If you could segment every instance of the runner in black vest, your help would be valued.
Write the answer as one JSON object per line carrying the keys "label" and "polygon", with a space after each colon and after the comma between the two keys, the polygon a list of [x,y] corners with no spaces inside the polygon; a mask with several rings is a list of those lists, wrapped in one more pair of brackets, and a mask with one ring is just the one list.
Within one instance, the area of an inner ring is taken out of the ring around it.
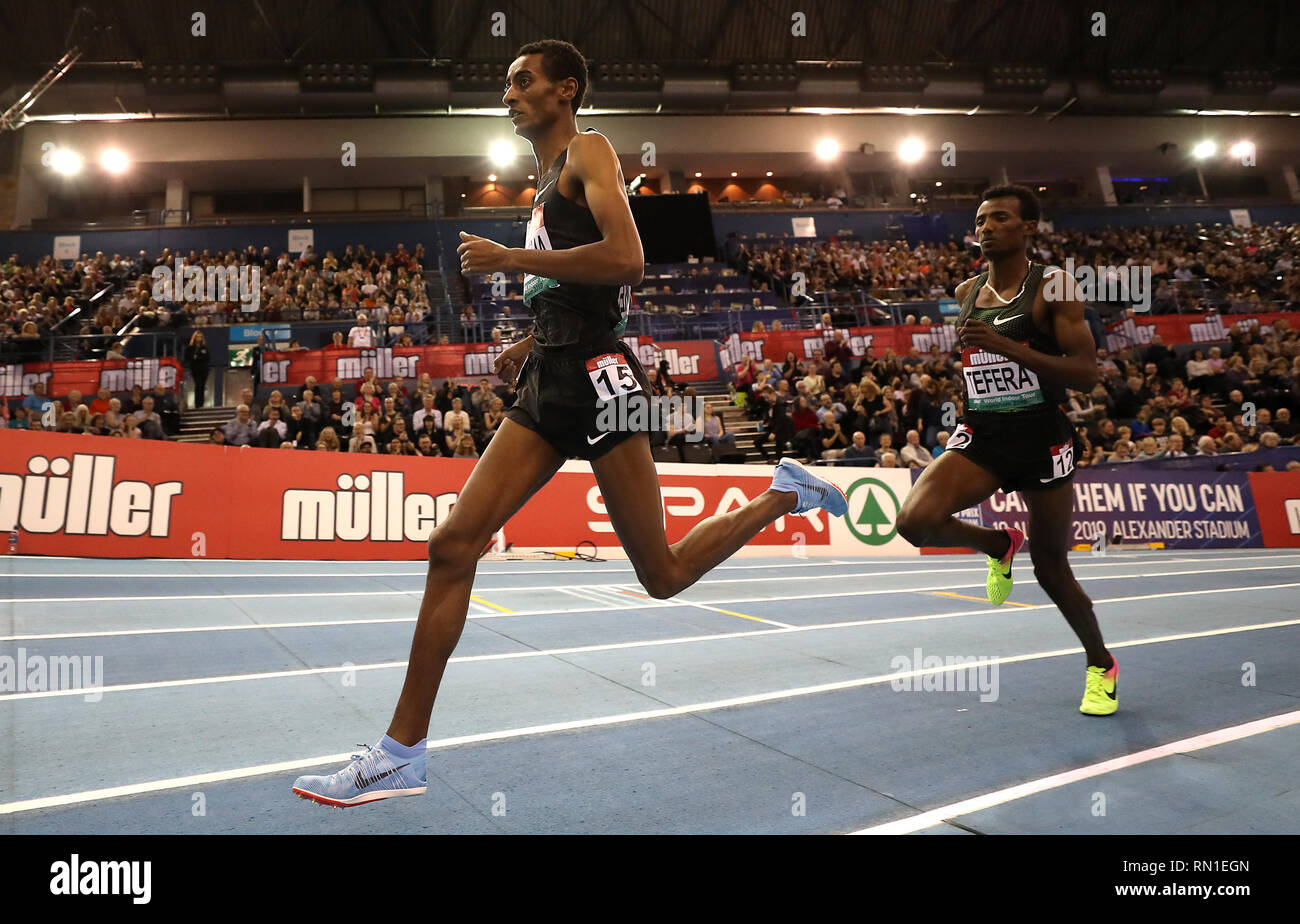
{"label": "runner in black vest", "polygon": [[916,546],[973,548],[989,556],[988,595],[999,606],[1011,590],[1011,560],[1027,537],[1016,529],[996,530],[961,522],[953,514],[980,503],[997,490],[1020,491],[1029,509],[1030,553],[1038,583],[1059,608],[1085,648],[1088,668],[1081,713],[1097,715],[1112,714],[1117,707],[1117,664],[1104,645],[1091,602],[1076,581],[1068,564],[1075,460],[1082,444],[1061,407],[1067,386],[1088,392],[1099,378],[1094,341],[1071,278],[1057,279],[1065,299],[1045,298],[1044,276],[1065,271],[1030,262],[1025,254],[1039,216],[1039,201],[1027,187],[1008,185],[986,190],[977,213],[976,232],[989,271],[957,286],[966,412],[939,458],[924,470],[902,507],[896,524],[900,534]]}
{"label": "runner in black vest", "polygon": [[632,351],[618,340],[626,321],[631,286],[643,277],[644,258],[615,150],[601,134],[577,131],[575,119],[588,82],[584,58],[571,44],[550,40],[523,46],[510,68],[504,99],[516,131],[532,143],[540,177],[525,247],[511,249],[464,232],[459,249],[462,273],[525,273],[525,297],[536,316],[532,334],[499,355],[495,370],[504,380],[518,379],[518,399],[466,482],[449,517],[437,526],[429,541],[430,564],[403,689],[387,734],[379,744],[334,775],[300,777],[293,786],[299,797],[342,807],[425,791],[425,739],[444,668],[464,628],[478,557],[495,532],[573,455],[590,460],[612,525],[642,584],[654,598],[668,598],[687,588],[778,518],[820,507],[842,517],[848,502],[839,489],[786,458],[776,468],[771,488],[745,506],[702,522],[671,547],[666,540],[659,483],[645,431],[599,430],[596,420],[600,405],[648,397],[651,385]]}

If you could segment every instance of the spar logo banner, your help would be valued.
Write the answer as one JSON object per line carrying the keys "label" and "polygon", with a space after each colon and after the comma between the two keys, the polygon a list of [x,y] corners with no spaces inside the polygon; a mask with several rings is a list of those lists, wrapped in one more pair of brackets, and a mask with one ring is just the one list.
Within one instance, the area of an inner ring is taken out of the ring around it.
{"label": "spar logo banner", "polygon": [[[1162,542],[1168,548],[1188,549],[1260,547],[1264,545],[1248,472],[1174,472],[1155,469],[1117,471],[1078,471],[1073,482],[1074,511],[1069,538],[1071,544],[1092,543],[1102,533],[1109,544],[1117,538],[1126,543]],[[979,506],[984,525],[996,528],[1015,527],[1028,533],[1028,508],[1019,492],[1008,495],[999,491]],[[1300,488],[1300,475],[1282,473],[1290,478]]]}
{"label": "spar logo banner", "polygon": [[1282,312],[1264,312],[1255,314],[1222,316],[1217,314],[1193,315],[1161,315],[1153,317],[1128,317],[1107,325],[1107,349],[1114,351],[1131,346],[1144,346],[1152,344],[1154,335],[1159,334],[1166,346],[1226,341],[1234,330],[1248,330],[1253,323],[1259,322],[1262,334],[1270,333],[1274,324],[1281,320],[1288,320],[1294,325],[1297,314]]}
{"label": "spar logo banner", "polygon": [[173,356],[159,359],[135,359],[127,360],[54,362],[0,365],[0,393],[5,397],[20,397],[32,393],[34,383],[45,383],[47,396],[65,396],[72,390],[79,390],[89,402],[101,386],[116,392],[130,392],[138,383],[146,392],[160,383],[167,389],[177,391],[183,378],[183,367]]}

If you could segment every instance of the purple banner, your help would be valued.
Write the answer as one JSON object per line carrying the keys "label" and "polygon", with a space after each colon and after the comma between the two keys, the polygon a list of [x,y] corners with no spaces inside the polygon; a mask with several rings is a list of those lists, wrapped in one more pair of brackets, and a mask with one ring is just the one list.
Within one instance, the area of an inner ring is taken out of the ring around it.
{"label": "purple banner", "polygon": [[[1119,471],[1079,471],[1075,474],[1073,515],[1069,539],[1071,545],[1093,543],[1103,531],[1109,546],[1117,539],[1126,544],[1164,543],[1166,548],[1185,549],[1263,547],[1248,475],[1244,472],[1195,472],[1145,471],[1138,469]],[[980,505],[960,513],[958,518],[996,528],[1011,526],[1028,533],[1028,508],[1021,493],[1007,495],[999,491]]]}

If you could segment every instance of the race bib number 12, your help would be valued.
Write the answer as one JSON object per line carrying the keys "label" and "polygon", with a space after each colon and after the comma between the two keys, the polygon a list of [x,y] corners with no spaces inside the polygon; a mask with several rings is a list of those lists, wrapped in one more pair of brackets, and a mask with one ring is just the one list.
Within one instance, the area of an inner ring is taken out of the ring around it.
{"label": "race bib number 12", "polygon": [[1074,471],[1074,454],[1073,441],[1071,440],[1051,448],[1052,467],[1052,478],[1046,480],[1055,480],[1067,476]]}

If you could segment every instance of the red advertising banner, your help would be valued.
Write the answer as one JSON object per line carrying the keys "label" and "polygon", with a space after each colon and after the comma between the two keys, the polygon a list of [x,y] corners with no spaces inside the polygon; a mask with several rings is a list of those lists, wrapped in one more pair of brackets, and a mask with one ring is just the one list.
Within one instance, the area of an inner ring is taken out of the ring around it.
{"label": "red advertising banner", "polygon": [[1259,323],[1262,331],[1266,333],[1278,320],[1287,320],[1293,327],[1300,323],[1300,312],[1263,312],[1252,314],[1223,316],[1216,314],[1163,315],[1153,316],[1139,315],[1114,322],[1107,326],[1107,349],[1114,351],[1130,346],[1145,346],[1151,344],[1154,335],[1159,334],[1165,346],[1226,341],[1233,329],[1247,330],[1255,322]]}
{"label": "red advertising banner", "polygon": [[[882,359],[891,348],[898,355],[905,356],[914,348],[927,355],[933,343],[946,353],[955,349],[956,337],[955,328],[950,324],[927,324],[844,328],[844,338],[856,360],[864,357],[868,348],[874,349],[877,357]],[[811,358],[815,350],[823,350],[826,342],[834,338],[834,331],[808,330],[784,330],[773,332],[732,334],[721,347],[720,358],[724,368],[732,368],[746,356],[752,356],[757,362],[769,357],[776,363],[784,362],[787,352],[793,352],[799,360]]]}
{"label": "red advertising banner", "polygon": [[[488,378],[495,380],[493,369],[496,358],[508,344],[457,344],[393,348],[373,348],[365,349],[329,347],[319,350],[264,353],[262,361],[262,381],[264,385],[303,384],[310,375],[320,382],[330,382],[336,377],[345,381],[357,381],[370,368],[379,379],[417,379],[426,372],[434,379]],[[623,338],[637,353],[643,365],[648,368],[667,358],[671,377],[679,381],[717,380],[718,376],[716,344],[712,340],[673,341],[656,344],[646,337]]]}
{"label": "red advertising banner", "polygon": [[1267,547],[1300,547],[1300,475],[1290,472],[1252,472],[1248,474],[1263,543]]}
{"label": "red advertising banner", "polygon": [[32,393],[34,383],[41,382],[46,385],[46,396],[61,397],[76,389],[90,401],[101,386],[115,392],[130,392],[137,383],[147,391],[159,383],[173,391],[178,390],[183,377],[183,369],[179,361],[171,356],[159,359],[97,360],[0,365],[0,397],[22,397]]}
{"label": "red advertising banner", "polygon": [[[449,515],[475,461],[199,445],[9,430],[0,435],[0,534],[19,529],[19,553],[86,557],[372,560],[425,560],[429,534]],[[589,464],[570,461],[503,529],[516,548],[572,550],[581,542],[593,542],[603,556],[617,549],[618,542]],[[743,505],[769,488],[772,471],[761,466],[661,466],[660,479],[668,542],[676,542],[700,521]],[[791,515],[775,522],[752,540],[750,545],[788,551],[792,545],[831,548],[831,531],[824,520]]]}

